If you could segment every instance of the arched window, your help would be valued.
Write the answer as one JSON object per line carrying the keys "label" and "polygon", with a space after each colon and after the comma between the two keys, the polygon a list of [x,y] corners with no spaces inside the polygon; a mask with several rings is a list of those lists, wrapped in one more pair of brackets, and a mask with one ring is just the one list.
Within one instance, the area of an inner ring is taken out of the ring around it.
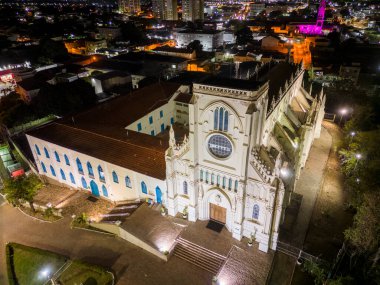
{"label": "arched window", "polygon": [[50,156],[48,150],[47,151],[46,147],[44,147],[44,150],[46,158],[50,158]]}
{"label": "arched window", "polygon": [[103,196],[108,197],[108,192],[106,187],[104,186],[106,185],[102,185],[102,188]]}
{"label": "arched window", "polygon": [[60,171],[60,173],[62,180],[66,180],[66,177],[64,172],[61,168]]}
{"label": "arched window", "polygon": [[41,163],[41,166],[43,170],[44,173],[47,173],[47,170],[45,165],[42,161]]}
{"label": "arched window", "polygon": [[214,184],[215,182],[215,176],[212,172],[211,177],[211,184]]}
{"label": "arched window", "polygon": [[142,193],[147,194],[147,187],[145,183],[146,182],[141,182],[141,187]]}
{"label": "arched window", "polygon": [[223,129],[223,123],[224,109],[222,108],[220,108],[219,113],[219,126],[218,128],[221,132]]}
{"label": "arched window", "polygon": [[78,157],[76,160],[78,171],[80,174],[83,174],[83,168],[80,160],[79,159]]}
{"label": "arched window", "polygon": [[116,172],[114,171],[112,172],[113,182],[115,183],[119,183],[118,176]]}
{"label": "arched window", "polygon": [[229,117],[229,112],[222,107],[218,108],[216,108],[214,112],[214,128],[215,130],[224,131],[228,131]]}
{"label": "arched window", "polygon": [[66,165],[70,166],[70,162],[68,157],[65,153],[64,157]]}
{"label": "arched window", "polygon": [[209,180],[207,179],[209,178],[208,175],[209,177],[208,172],[206,169],[205,176],[205,180],[207,184]]}
{"label": "arched window", "polygon": [[54,169],[52,165],[50,165],[50,170],[52,175],[55,176],[56,176],[55,170]]}
{"label": "arched window", "polygon": [[234,187],[235,193],[237,191],[238,187],[238,180],[235,180],[235,187],[234,185],[235,189]]}
{"label": "arched window", "polygon": [[259,205],[257,204],[256,203],[253,207],[253,213],[252,215],[253,219],[258,219],[259,215]]}
{"label": "arched window", "polygon": [[229,114],[227,110],[226,110],[224,114],[224,125],[223,127],[224,131],[228,131],[228,126]]}
{"label": "arched window", "polygon": [[87,189],[88,188],[87,183],[84,177],[81,178],[82,187],[85,189]]}
{"label": "arched window", "polygon": [[200,181],[203,181],[203,170],[200,170]]}
{"label": "arched window", "polygon": [[232,188],[232,180],[233,179],[229,178],[228,185],[229,190],[233,189]]}
{"label": "arched window", "polygon": [[98,173],[100,181],[105,182],[105,178],[103,170],[101,166],[99,164],[98,169]]}
{"label": "arched window", "polygon": [[35,148],[38,155],[41,155],[39,147],[35,144]]}
{"label": "arched window", "polygon": [[184,181],[183,184],[183,193],[184,195],[188,195],[188,185],[186,181]]}
{"label": "arched window", "polygon": [[221,185],[220,184],[220,177],[221,176],[217,175],[217,186]]}
{"label": "arched window", "polygon": [[90,162],[87,162],[88,175],[93,178],[94,176],[94,174],[92,166]]}
{"label": "arched window", "polygon": [[215,131],[218,127],[219,110],[219,109],[220,108],[216,108],[214,112],[214,129]]}
{"label": "arched window", "polygon": [[69,177],[70,175],[70,180],[72,184],[76,184],[75,181],[73,174],[70,172]]}
{"label": "arched window", "polygon": [[57,162],[60,162],[60,158],[58,153],[56,152],[58,151],[54,151],[55,158]]}
{"label": "arched window", "polygon": [[223,177],[222,183],[222,187],[225,188],[226,186],[226,177]]}
{"label": "arched window", "polygon": [[125,180],[126,187],[131,188],[131,181],[128,175],[127,177],[126,175]]}

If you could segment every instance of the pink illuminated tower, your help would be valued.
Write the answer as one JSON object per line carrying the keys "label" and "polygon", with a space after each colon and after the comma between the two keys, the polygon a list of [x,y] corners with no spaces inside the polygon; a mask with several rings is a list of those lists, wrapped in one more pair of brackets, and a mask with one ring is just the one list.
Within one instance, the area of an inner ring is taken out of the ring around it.
{"label": "pink illuminated tower", "polygon": [[309,34],[318,35],[322,34],[322,30],[324,21],[325,11],[326,6],[326,2],[325,0],[321,0],[320,6],[319,6],[318,10],[318,14],[317,21],[315,25],[307,24],[302,24],[298,26],[300,33],[305,34]]}

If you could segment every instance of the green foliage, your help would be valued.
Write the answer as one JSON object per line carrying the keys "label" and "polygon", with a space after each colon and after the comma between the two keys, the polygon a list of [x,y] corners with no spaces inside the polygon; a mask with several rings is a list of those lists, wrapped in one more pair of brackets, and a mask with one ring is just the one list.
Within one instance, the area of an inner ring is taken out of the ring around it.
{"label": "green foliage", "polygon": [[44,212],[44,216],[48,218],[53,216],[54,214],[54,209],[52,207],[48,207]]}
{"label": "green foliage", "polygon": [[75,260],[69,268],[59,277],[59,281],[63,284],[67,285],[84,284],[90,285],[92,284],[96,285],[97,284],[108,285],[112,284],[113,276],[102,267],[86,263],[81,261]]}
{"label": "green foliage", "polygon": [[55,41],[49,38],[45,38],[40,41],[40,53],[39,62],[43,64],[50,64],[56,61],[60,61],[64,60],[68,58],[68,53],[62,41]]}
{"label": "green foliage", "polygon": [[326,279],[327,277],[327,270],[322,265],[315,262],[310,261],[306,260],[303,265],[303,269],[302,270],[308,273],[312,276],[313,276],[315,285],[322,285]]}
{"label": "green foliage", "polygon": [[350,241],[360,252],[375,252],[380,245],[380,196],[378,192],[367,192],[363,194],[363,201],[357,209],[357,212],[354,218],[354,222],[353,226],[345,231],[345,235],[346,239]]}
{"label": "green foliage", "polygon": [[333,280],[329,280],[327,283],[327,285],[355,285],[354,279],[350,276],[345,276],[343,277],[341,276],[337,279]]}
{"label": "green foliage", "polygon": [[26,246],[18,244],[13,243],[8,245],[13,249],[13,255],[8,264],[14,269],[12,275],[19,285],[42,285],[47,281],[47,277],[41,276],[41,270],[48,269],[50,275],[57,271],[66,261],[66,257],[47,251],[40,249]]}
{"label": "green foliage", "polygon": [[14,252],[12,247],[11,244],[7,244],[6,247],[6,261],[8,280],[8,284],[11,285],[17,285],[18,283],[16,277],[14,273],[13,260],[13,256]]}
{"label": "green foliage", "polygon": [[88,224],[88,218],[86,214],[87,213],[83,213],[77,217],[76,218],[74,221],[76,224],[80,225],[84,225]]}
{"label": "green foliage", "polygon": [[19,177],[14,179],[9,179],[5,180],[4,185],[4,192],[8,201],[13,205],[18,206],[22,201],[26,201],[32,204],[34,197],[37,193],[42,187],[43,185],[40,179],[36,175],[32,174],[33,175]]}

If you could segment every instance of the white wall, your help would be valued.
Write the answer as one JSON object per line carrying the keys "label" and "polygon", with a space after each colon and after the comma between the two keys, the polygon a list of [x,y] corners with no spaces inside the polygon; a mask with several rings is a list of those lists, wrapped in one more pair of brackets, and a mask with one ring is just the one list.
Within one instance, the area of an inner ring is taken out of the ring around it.
{"label": "white wall", "polygon": [[[140,198],[150,198],[156,201],[155,192],[156,186],[160,187],[163,198],[166,191],[166,181],[158,179],[141,174],[132,170],[121,167],[81,153],[47,142],[31,136],[27,134],[27,138],[37,165],[39,173],[65,184],[72,188],[83,189],[81,179],[84,176],[88,186],[87,190],[90,192],[90,181],[94,180],[98,187],[100,196],[113,201],[134,200]],[[94,174],[93,179],[88,175],[87,161],[91,163]],[[99,164],[102,168],[104,173],[105,182],[101,181],[99,177],[98,170]],[[79,174],[76,160],[78,157],[81,161],[83,169],[83,174]],[[141,193],[141,182],[144,181],[147,187],[148,194]],[[132,188],[126,187],[125,180],[125,176],[129,176]],[[119,183],[114,183],[112,173],[114,170],[117,174]],[[106,186],[108,193],[108,197],[104,197],[102,190],[102,185]],[[54,154],[54,150],[58,152],[61,162],[57,162]],[[72,185],[69,175],[70,171],[73,175],[76,183]],[[66,180],[61,179],[60,170],[61,168],[66,176]],[[41,162],[45,164],[48,173],[43,173]],[[50,165],[54,167],[56,173],[55,177],[51,174]],[[46,158],[44,150],[45,146],[49,152],[50,158]],[[68,155],[70,165],[66,165],[64,154]],[[34,145],[37,144],[40,150],[39,156]]]}

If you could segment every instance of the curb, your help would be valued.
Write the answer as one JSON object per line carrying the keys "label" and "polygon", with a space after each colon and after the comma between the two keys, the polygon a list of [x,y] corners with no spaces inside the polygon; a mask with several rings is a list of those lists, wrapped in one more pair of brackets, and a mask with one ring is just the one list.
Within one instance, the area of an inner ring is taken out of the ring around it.
{"label": "curb", "polygon": [[113,236],[115,237],[116,235],[112,233],[109,233],[101,231],[91,229],[74,226],[69,227],[72,229],[77,229],[84,230],[88,231],[102,234],[106,235]]}
{"label": "curb", "polygon": [[21,210],[20,207],[17,207],[18,210],[26,216],[31,218],[37,221],[41,222],[50,223],[54,223],[59,221],[63,219],[63,217],[59,217],[61,218],[55,221],[49,221],[38,218],[30,215]]}

